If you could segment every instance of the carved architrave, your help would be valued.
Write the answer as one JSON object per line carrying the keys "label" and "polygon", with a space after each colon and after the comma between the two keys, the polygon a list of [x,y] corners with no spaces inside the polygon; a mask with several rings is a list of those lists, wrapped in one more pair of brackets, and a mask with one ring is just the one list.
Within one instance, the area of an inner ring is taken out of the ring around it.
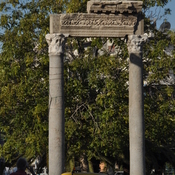
{"label": "carved architrave", "polygon": [[146,35],[129,35],[128,38],[127,47],[128,45],[128,50],[130,54],[133,53],[142,53],[143,49],[142,48],[144,43],[148,40],[148,36]]}
{"label": "carved architrave", "polygon": [[137,22],[137,16],[133,15],[128,15],[130,16],[119,14],[119,15],[95,14],[79,13],[75,13],[77,14],[70,14],[52,15],[50,16],[51,20],[50,25],[50,33],[69,33],[70,36],[77,37],[124,37],[129,34],[134,34],[134,28]]}
{"label": "carved architrave", "polygon": [[64,48],[66,40],[66,38],[69,36],[64,34],[62,34],[56,33],[58,34],[47,34],[46,36],[46,40],[49,46],[49,51],[48,49],[49,55],[59,55],[64,53]]}
{"label": "carved architrave", "polygon": [[87,2],[87,12],[90,13],[121,13],[138,13],[142,11],[142,7],[143,3],[142,1],[126,1],[119,0],[113,1],[109,1],[101,0],[103,1],[97,0],[92,0]]}

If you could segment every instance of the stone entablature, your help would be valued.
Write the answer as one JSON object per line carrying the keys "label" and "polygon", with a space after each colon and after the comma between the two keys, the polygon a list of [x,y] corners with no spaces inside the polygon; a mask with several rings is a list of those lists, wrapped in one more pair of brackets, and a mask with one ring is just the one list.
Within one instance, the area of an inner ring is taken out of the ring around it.
{"label": "stone entablature", "polygon": [[73,14],[55,14],[50,16],[50,33],[69,33],[70,36],[75,37],[124,37],[127,35],[133,35],[135,31],[136,26],[138,22],[138,18],[137,15],[129,14],[131,15],[125,15],[121,14],[115,15],[117,14],[97,14],[89,13],[91,14],[85,13],[75,13]]}
{"label": "stone entablature", "polygon": [[142,11],[142,7],[143,3],[142,1],[124,1],[120,0],[112,1],[106,1],[92,0],[87,2],[87,12],[90,13],[121,13],[119,14],[126,13],[130,13],[128,14],[134,13],[138,13]]}
{"label": "stone entablature", "polygon": [[141,35],[144,33],[143,22],[143,17],[141,13],[143,1],[124,1],[120,0],[112,1],[106,1],[92,0],[87,2],[87,9],[88,13],[83,13],[61,14],[54,14],[50,15],[50,34],[57,33],[69,33],[70,36],[75,37],[120,37],[124,38],[127,35],[135,35],[133,34]]}

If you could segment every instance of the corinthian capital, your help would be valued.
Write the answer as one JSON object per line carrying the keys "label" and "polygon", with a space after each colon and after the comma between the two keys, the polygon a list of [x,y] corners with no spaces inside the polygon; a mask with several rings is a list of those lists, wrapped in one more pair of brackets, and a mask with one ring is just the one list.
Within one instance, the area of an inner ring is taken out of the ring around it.
{"label": "corinthian capital", "polygon": [[127,44],[129,53],[142,53],[143,44],[147,41],[148,37],[149,36],[143,35],[130,35],[128,36],[128,40]]}
{"label": "corinthian capital", "polygon": [[58,34],[47,34],[46,36],[46,40],[49,46],[49,55],[59,55],[63,53],[64,53],[64,49],[66,40],[66,37],[68,37],[68,35]]}

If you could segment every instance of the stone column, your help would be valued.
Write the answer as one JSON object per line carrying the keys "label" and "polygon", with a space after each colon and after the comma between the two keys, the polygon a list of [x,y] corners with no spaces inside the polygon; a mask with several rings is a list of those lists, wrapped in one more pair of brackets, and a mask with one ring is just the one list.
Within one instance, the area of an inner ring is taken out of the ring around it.
{"label": "stone column", "polygon": [[49,174],[52,175],[60,175],[64,172],[65,154],[65,146],[64,141],[65,143],[64,130],[64,94],[63,90],[64,86],[63,77],[63,55],[64,53],[65,35],[61,34],[47,34],[46,37],[49,47]]}
{"label": "stone column", "polygon": [[145,175],[145,147],[144,126],[144,116],[143,89],[143,80],[142,76],[143,71],[142,62],[142,46],[145,41],[146,41],[147,37],[143,35],[142,36],[134,35],[129,35],[128,40],[129,62],[129,128],[130,150],[130,175]]}

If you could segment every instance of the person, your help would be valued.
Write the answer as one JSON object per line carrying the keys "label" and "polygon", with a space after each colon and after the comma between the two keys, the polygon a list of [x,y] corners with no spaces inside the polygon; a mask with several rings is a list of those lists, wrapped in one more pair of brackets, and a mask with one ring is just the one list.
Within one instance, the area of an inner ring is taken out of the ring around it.
{"label": "person", "polygon": [[105,161],[100,161],[99,167],[100,169],[100,173],[104,173],[108,174],[107,171],[107,165]]}
{"label": "person", "polygon": [[26,168],[30,171],[32,175],[35,175],[35,173],[32,167],[29,167],[27,162],[26,159],[21,157],[21,159],[20,157],[17,161],[17,165],[16,163],[17,167],[17,171],[10,174],[11,175],[27,175],[26,171],[25,173]]}

